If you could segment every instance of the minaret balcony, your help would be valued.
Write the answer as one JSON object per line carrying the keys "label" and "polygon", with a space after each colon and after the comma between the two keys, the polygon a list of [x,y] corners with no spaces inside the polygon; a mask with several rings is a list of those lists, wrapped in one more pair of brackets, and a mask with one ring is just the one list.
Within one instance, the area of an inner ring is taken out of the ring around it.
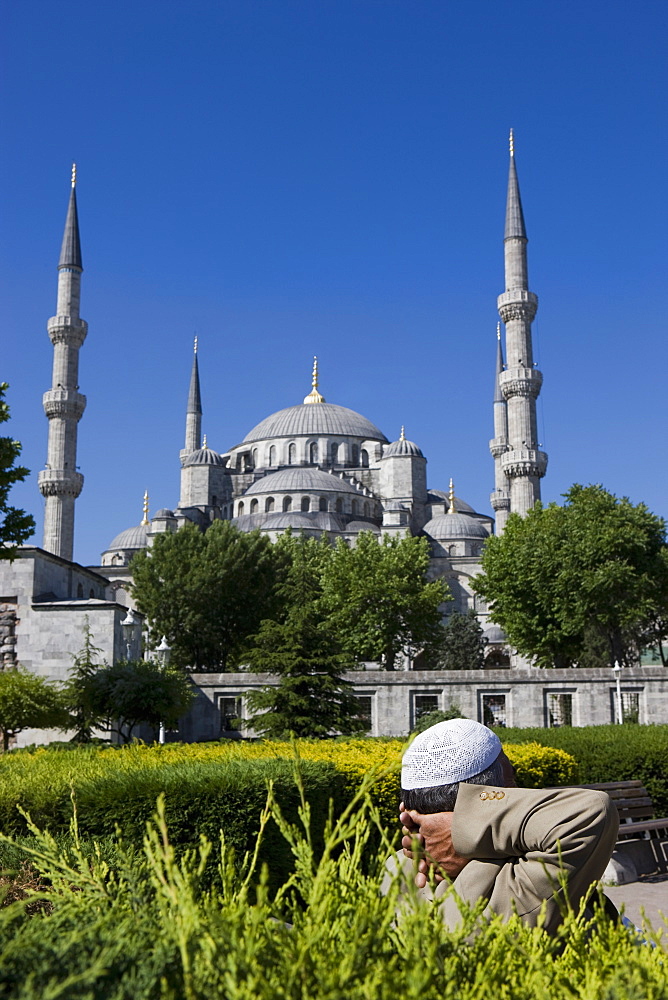
{"label": "minaret balcony", "polygon": [[50,338],[53,344],[64,343],[73,347],[81,347],[87,335],[88,327],[87,322],[79,318],[66,315],[59,315],[50,318],[47,323],[47,330]]}
{"label": "minaret balcony", "polygon": [[546,472],[548,457],[546,453],[535,449],[515,449],[505,453],[501,459],[501,463],[504,474],[510,478],[527,477],[542,478]]}
{"label": "minaret balcony", "polygon": [[59,497],[71,497],[75,498],[79,496],[83,487],[84,479],[82,474],[73,470],[47,469],[38,473],[38,487],[44,497],[54,496]]}
{"label": "minaret balcony", "polygon": [[508,441],[506,437],[498,437],[490,440],[489,445],[489,449],[494,459],[496,459],[503,455],[508,449]]}
{"label": "minaret balcony", "polygon": [[539,394],[543,381],[543,375],[537,368],[515,367],[506,369],[498,375],[499,386],[506,400],[519,396],[535,399]]}
{"label": "minaret balcony", "polygon": [[46,415],[49,419],[56,418],[80,420],[86,407],[86,396],[74,390],[58,389],[51,389],[43,394],[43,407]]}
{"label": "minaret balcony", "polygon": [[538,306],[538,297],[530,291],[522,289],[513,289],[500,294],[497,299],[497,309],[505,325],[514,320],[524,320],[530,322],[534,319]]}
{"label": "minaret balcony", "polygon": [[490,505],[495,512],[502,511],[510,511],[510,497],[508,493],[499,490],[495,490],[490,495]]}

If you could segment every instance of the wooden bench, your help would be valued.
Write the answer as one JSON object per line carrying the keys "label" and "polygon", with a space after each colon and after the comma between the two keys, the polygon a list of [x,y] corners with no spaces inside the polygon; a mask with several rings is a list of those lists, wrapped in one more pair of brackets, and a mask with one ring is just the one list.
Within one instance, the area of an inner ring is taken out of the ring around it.
{"label": "wooden bench", "polygon": [[[664,841],[668,841],[668,818],[654,818],[655,809],[650,795],[640,780],[622,781],[581,785],[580,787],[604,791],[610,796],[618,810],[620,821],[618,844],[623,845],[631,838],[651,841],[652,850],[659,869],[665,871],[668,867],[668,855]],[[660,837],[663,830],[664,837]]]}

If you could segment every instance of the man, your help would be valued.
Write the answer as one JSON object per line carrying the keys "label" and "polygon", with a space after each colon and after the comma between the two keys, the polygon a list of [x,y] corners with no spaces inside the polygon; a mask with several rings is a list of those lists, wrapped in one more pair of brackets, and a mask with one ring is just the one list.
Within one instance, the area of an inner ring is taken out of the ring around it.
{"label": "man", "polygon": [[[488,901],[483,915],[501,914],[505,919],[516,913],[528,924],[535,927],[541,914],[545,931],[553,934],[561,922],[566,896],[575,909],[603,873],[615,845],[619,821],[617,811],[605,792],[574,788],[535,790],[516,788],[512,767],[496,734],[473,720],[455,719],[437,724],[416,737],[402,759],[402,801],[400,819],[404,827],[403,850],[389,860],[384,892],[400,867],[406,880],[414,877],[420,898],[442,900],[441,909],[446,924],[454,927],[461,921],[458,900],[474,905],[481,898]],[[436,885],[433,889],[427,882],[430,869],[434,872]],[[417,842],[420,856],[417,871],[413,852]],[[452,879],[455,891],[448,892]]]}

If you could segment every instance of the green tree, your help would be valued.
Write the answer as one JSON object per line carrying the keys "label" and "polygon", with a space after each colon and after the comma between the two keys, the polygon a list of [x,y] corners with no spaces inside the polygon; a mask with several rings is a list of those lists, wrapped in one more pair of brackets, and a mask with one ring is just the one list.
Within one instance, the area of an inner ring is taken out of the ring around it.
{"label": "green tree", "polygon": [[428,542],[425,538],[407,537],[401,539],[384,535],[380,541],[372,532],[361,532],[354,548],[349,548],[343,540],[339,540],[323,572],[321,605],[343,648],[356,660],[380,660],[386,669],[394,669],[397,658],[401,652],[414,656],[421,652],[429,658],[439,650],[443,635],[441,605],[451,598],[442,580],[428,581],[427,574],[430,558]]}
{"label": "green tree", "polygon": [[437,724],[449,720],[463,717],[461,707],[456,703],[450,703],[447,709],[431,711],[420,716],[410,736],[416,735]]}
{"label": "green tree", "polygon": [[438,658],[438,668],[448,670],[470,670],[483,668],[484,662],[484,655],[486,643],[482,630],[474,610],[470,610],[465,613],[454,612],[444,626],[443,635],[442,650]]}
{"label": "green tree", "polygon": [[[0,437],[0,558],[15,559],[16,548],[30,537],[35,529],[34,518],[20,509],[8,505],[8,496],[12,485],[25,479],[29,474],[29,470],[21,466],[14,466],[14,462],[21,452],[21,443],[9,437]],[[9,408],[3,397],[9,384],[2,382],[0,386],[0,423],[5,422],[9,419]]]}
{"label": "green tree", "polygon": [[269,539],[258,532],[241,533],[227,521],[215,521],[205,533],[189,524],[175,533],[157,536],[152,547],[137,554],[131,564],[134,581],[133,592],[138,608],[146,615],[154,637],[165,635],[172,649],[171,661],[174,665],[199,670],[224,670],[237,663],[248,637],[257,630],[263,618],[272,617],[277,601],[278,562]]}
{"label": "green tree", "polygon": [[91,742],[93,730],[104,722],[106,715],[96,711],[91,701],[91,680],[102,666],[99,660],[102,650],[94,645],[89,619],[85,615],[83,629],[84,643],[80,651],[73,656],[73,664],[68,673],[68,681],[62,694],[71,714],[73,727],[75,731],[71,741],[79,743]]}
{"label": "green tree", "polygon": [[290,558],[290,567],[282,587],[283,613],[280,621],[264,620],[248,652],[248,661],[254,669],[279,676],[277,686],[268,686],[247,696],[247,705],[256,714],[250,719],[255,730],[268,736],[283,738],[291,732],[300,737],[323,737],[337,733],[348,734],[364,731],[365,725],[349,683],[340,675],[355,665],[352,657],[345,653],[320,604],[322,568],[330,559],[331,548],[326,541],[292,538],[283,543]]}
{"label": "green tree", "polygon": [[70,716],[66,709],[61,691],[42,677],[20,668],[14,668],[0,672],[0,730],[2,734],[3,750],[8,751],[10,739],[27,728],[66,730],[70,724]]}
{"label": "green tree", "polygon": [[153,661],[120,661],[114,664],[101,666],[86,680],[87,700],[97,718],[106,719],[105,728],[117,733],[125,742],[129,742],[136,727],[143,723],[150,725],[156,734],[161,722],[168,728],[175,726],[179,718],[186,713],[194,697],[193,686],[186,674],[177,669],[165,668]]}
{"label": "green tree", "polygon": [[540,666],[552,666],[632,664],[637,661],[639,648],[646,642],[647,630],[656,622],[655,642],[668,619],[668,566],[664,520],[651,513],[644,504],[633,505],[628,498],[618,498],[597,485],[575,485],[565,494],[566,504],[537,505],[523,518],[511,514],[503,535],[489,538],[482,557],[482,574],[474,579],[473,588],[488,602],[493,617],[520,653],[535,658]]}

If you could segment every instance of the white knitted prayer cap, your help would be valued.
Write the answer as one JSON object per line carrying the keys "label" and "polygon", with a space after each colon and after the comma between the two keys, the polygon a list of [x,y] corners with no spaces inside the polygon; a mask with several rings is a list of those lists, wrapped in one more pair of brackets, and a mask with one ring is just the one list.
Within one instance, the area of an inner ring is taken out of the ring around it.
{"label": "white knitted prayer cap", "polygon": [[401,787],[405,789],[423,788],[464,781],[486,769],[495,761],[502,749],[499,737],[486,727],[473,720],[458,718],[436,724],[417,736],[405,752],[402,760]]}

